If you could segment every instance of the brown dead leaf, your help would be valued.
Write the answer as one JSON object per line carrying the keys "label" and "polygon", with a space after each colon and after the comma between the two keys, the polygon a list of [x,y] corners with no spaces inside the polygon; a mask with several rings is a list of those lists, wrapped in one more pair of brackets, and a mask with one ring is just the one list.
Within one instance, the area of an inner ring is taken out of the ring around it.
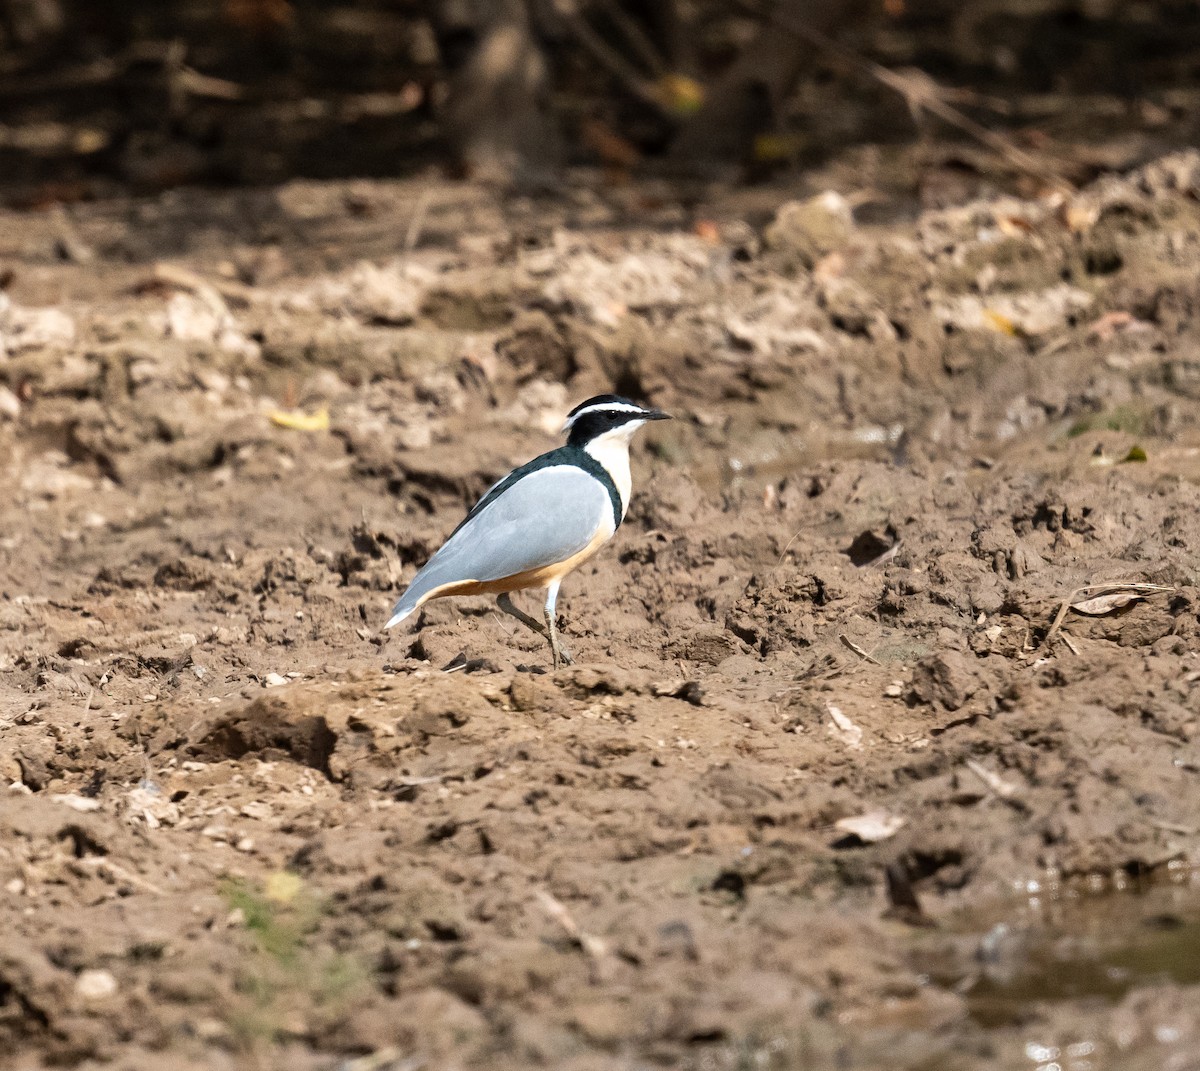
{"label": "brown dead leaf", "polygon": [[633,170],[641,160],[641,153],[635,145],[616,131],[610,125],[599,119],[589,118],[582,122],[580,128],[580,138],[583,144],[594,153],[606,167],[621,171]]}

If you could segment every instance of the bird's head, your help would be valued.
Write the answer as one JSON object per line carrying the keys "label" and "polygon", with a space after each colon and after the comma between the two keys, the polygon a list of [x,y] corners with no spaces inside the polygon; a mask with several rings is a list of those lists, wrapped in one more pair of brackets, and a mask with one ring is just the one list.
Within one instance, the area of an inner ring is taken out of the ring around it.
{"label": "bird's head", "polygon": [[568,445],[583,447],[601,440],[608,442],[628,444],[636,430],[648,421],[670,419],[669,415],[655,408],[644,406],[617,395],[607,394],[593,397],[579,404],[568,415],[563,429],[568,435]]}

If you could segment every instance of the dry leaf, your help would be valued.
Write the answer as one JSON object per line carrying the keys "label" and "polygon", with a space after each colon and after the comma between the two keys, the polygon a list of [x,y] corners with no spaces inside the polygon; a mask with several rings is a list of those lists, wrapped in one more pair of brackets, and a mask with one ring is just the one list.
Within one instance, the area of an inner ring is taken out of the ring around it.
{"label": "dry leaf", "polygon": [[1015,337],[1019,334],[1019,329],[1012,319],[993,309],[985,308],[981,310],[981,317],[987,325],[1000,333]]}
{"label": "dry leaf", "polygon": [[839,736],[849,750],[861,750],[863,746],[862,742],[863,730],[849,719],[838,707],[829,704],[828,711],[833,724],[831,730],[835,735]]}
{"label": "dry leaf", "polygon": [[705,91],[703,86],[693,78],[677,73],[673,73],[662,76],[657,85],[659,95],[668,110],[678,115],[691,115],[700,110],[705,100]]}
{"label": "dry leaf", "polygon": [[308,414],[298,411],[273,410],[268,414],[271,422],[277,426],[294,430],[312,432],[328,430],[330,425],[328,407],[323,407],[314,413]]}
{"label": "dry leaf", "polygon": [[[1062,625],[1069,610],[1074,609],[1082,613],[1096,615],[1105,614],[1120,608],[1135,599],[1142,599],[1154,594],[1170,592],[1172,588],[1148,583],[1116,582],[1108,584],[1086,585],[1077,589],[1063,600],[1055,617],[1037,650],[1040,651],[1047,647]],[[1124,601],[1116,602],[1114,598],[1120,598]]]}
{"label": "dry leaf", "polygon": [[905,824],[906,820],[883,809],[876,809],[860,815],[846,817],[835,821],[834,828],[839,832],[856,837],[864,843],[875,843],[889,838],[899,831]]}
{"label": "dry leaf", "polygon": [[1034,232],[1034,225],[1028,220],[1021,217],[1008,215],[998,215],[996,219],[997,229],[1007,237],[1024,237]]}
{"label": "dry leaf", "polygon": [[264,884],[264,893],[267,899],[283,904],[290,903],[294,901],[303,888],[303,879],[298,875],[289,871],[276,871],[268,876]]}
{"label": "dry leaf", "polygon": [[1093,616],[1102,616],[1123,608],[1131,603],[1145,599],[1145,594],[1131,591],[1122,591],[1099,596],[1071,604],[1071,609],[1082,614]]}

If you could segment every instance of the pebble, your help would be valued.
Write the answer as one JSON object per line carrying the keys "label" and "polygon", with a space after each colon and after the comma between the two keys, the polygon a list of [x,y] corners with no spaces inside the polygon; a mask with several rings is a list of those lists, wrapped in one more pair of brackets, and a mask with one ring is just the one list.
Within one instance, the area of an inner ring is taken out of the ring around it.
{"label": "pebble", "polygon": [[75,989],[78,996],[87,1001],[98,1001],[110,998],[118,992],[118,985],[116,979],[109,971],[101,969],[88,969],[81,972],[76,980]]}
{"label": "pebble", "polygon": [[0,420],[15,420],[20,416],[21,404],[17,396],[6,387],[0,387]]}
{"label": "pebble", "polygon": [[287,678],[275,672],[271,672],[266,675],[264,679],[264,683],[265,687],[278,687],[288,684]]}

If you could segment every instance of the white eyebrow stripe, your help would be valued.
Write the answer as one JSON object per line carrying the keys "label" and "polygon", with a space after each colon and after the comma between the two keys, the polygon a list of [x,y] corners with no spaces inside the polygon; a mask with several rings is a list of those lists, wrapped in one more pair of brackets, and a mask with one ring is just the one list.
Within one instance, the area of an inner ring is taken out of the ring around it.
{"label": "white eyebrow stripe", "polygon": [[564,430],[570,429],[579,418],[595,412],[615,412],[643,414],[647,411],[638,405],[623,403],[598,403],[580,410],[567,419],[564,425]]}

